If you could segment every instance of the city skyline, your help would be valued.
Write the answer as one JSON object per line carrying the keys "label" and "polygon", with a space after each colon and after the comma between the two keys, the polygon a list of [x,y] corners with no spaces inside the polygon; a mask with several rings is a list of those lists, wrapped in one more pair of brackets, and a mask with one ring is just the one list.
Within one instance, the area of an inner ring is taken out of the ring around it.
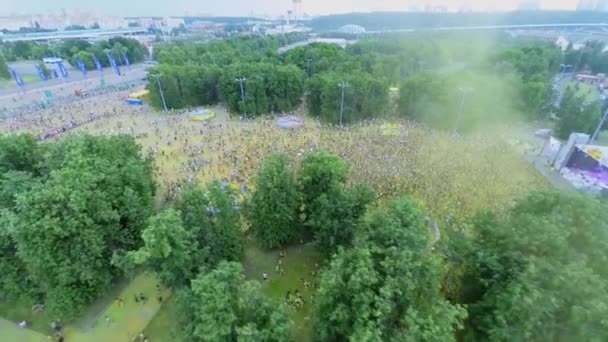
{"label": "city skyline", "polygon": [[[151,6],[149,0],[132,0],[128,2],[116,0],[108,0],[91,4],[84,4],[79,0],[56,0],[52,2],[41,0],[3,0],[3,5],[0,9],[0,16],[10,16],[18,14],[30,15],[35,14],[57,13],[63,10],[94,10],[108,15],[123,16],[197,16],[201,15],[218,16],[276,16],[283,15],[293,8],[292,0],[266,0],[262,2],[257,2],[249,0],[228,0],[220,2],[216,2],[185,0],[174,0],[170,2],[159,2]],[[439,9],[449,11],[471,10],[476,11],[505,11],[519,9],[530,0],[504,0],[497,3],[484,0],[405,0],[352,0],[348,1],[342,0],[331,1],[321,0],[303,0],[299,6],[300,14],[319,15],[354,12],[387,11],[428,10]],[[581,2],[589,2],[589,0],[543,0],[533,2],[539,4],[535,7],[548,10],[573,10],[581,7]]]}

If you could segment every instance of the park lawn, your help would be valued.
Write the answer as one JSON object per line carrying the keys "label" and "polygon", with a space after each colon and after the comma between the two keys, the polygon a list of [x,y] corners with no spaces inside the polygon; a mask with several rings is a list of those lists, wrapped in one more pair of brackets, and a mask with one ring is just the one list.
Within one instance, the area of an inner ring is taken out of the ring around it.
{"label": "park lawn", "polygon": [[[296,289],[301,293],[305,301],[304,307],[297,309],[290,306],[285,306],[292,323],[292,341],[301,341],[312,341],[312,297],[314,293],[314,286],[306,289],[302,280],[315,284],[316,279],[317,265],[320,261],[320,256],[312,244],[308,244],[286,248],[283,262],[284,274],[280,276],[276,270],[276,266],[279,259],[279,251],[264,251],[253,243],[249,243],[246,248],[244,266],[247,278],[259,281],[262,285],[262,291],[270,298],[276,301],[279,305],[285,303],[286,294],[289,290],[293,294]],[[265,282],[262,277],[262,273],[267,273],[269,277]]]}
{"label": "park lawn", "polygon": [[[148,273],[141,273],[131,280],[127,286],[122,289],[117,297],[113,296],[105,298],[105,307],[101,311],[96,308],[87,308],[96,312],[92,314],[85,314],[85,323],[68,324],[64,330],[66,340],[76,342],[127,342],[144,330],[162,305],[158,300],[159,294],[157,286],[159,282],[156,276]],[[31,305],[25,303],[0,303],[0,316],[10,321],[17,322],[24,319],[30,322],[31,332],[39,332],[45,335],[50,334],[50,321],[55,317],[47,317],[43,313],[35,314],[31,312]],[[4,341],[1,337],[15,333],[13,327],[0,325],[0,341]],[[149,299],[145,304],[137,303],[133,300],[136,295],[141,293]],[[169,298],[170,292],[163,288],[160,294],[163,298]],[[123,299],[123,304],[118,303],[117,298]],[[109,325],[105,319],[106,315],[110,320]],[[35,333],[30,335],[36,337]]]}
{"label": "park lawn", "polygon": [[174,296],[170,296],[162,305],[160,309],[144,330],[144,335],[150,337],[151,341],[164,341],[181,342],[181,338],[175,333],[178,326],[176,314],[176,300]]}
{"label": "park lawn", "polygon": [[599,92],[595,86],[584,82],[573,81],[568,84],[575,90],[578,84],[578,88],[579,86],[577,93],[578,96],[584,96],[588,102],[595,102],[599,100]]}
{"label": "park lawn", "polygon": [[[54,318],[49,316],[46,311],[40,312],[34,312],[30,309],[35,303],[24,300],[17,302],[6,302],[0,301],[0,317],[15,323],[25,320],[28,322],[30,329],[45,334],[50,333],[50,323]],[[3,336],[4,330],[0,328],[0,336]]]}

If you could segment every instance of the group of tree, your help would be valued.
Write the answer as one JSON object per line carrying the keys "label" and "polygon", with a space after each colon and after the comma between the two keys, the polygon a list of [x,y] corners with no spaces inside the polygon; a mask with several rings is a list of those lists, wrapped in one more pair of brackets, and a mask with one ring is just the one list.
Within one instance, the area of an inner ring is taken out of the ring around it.
{"label": "group of tree", "polygon": [[568,139],[571,133],[581,133],[592,134],[600,119],[601,113],[601,107],[599,101],[590,101],[585,94],[577,90],[576,87],[568,86],[564,92],[557,113],[559,120],[557,124],[556,131],[557,136],[561,139]]}
{"label": "group of tree", "polygon": [[608,259],[608,210],[606,203],[585,194],[551,191],[533,193],[522,199],[505,215],[490,213],[480,213],[473,221],[468,234],[452,232],[445,251],[450,276],[445,279],[445,291],[448,298],[467,307],[469,314],[464,335],[467,340],[494,341],[530,340],[575,341],[600,341],[608,339],[608,322],[604,319],[608,313],[608,299],[607,275],[605,264]]}
{"label": "group of tree", "polygon": [[246,215],[252,232],[263,247],[270,248],[284,247],[299,241],[312,239],[321,253],[331,256],[340,246],[347,247],[352,243],[354,227],[359,218],[363,215],[367,207],[374,199],[374,194],[369,188],[361,184],[352,187],[347,185],[348,164],[338,157],[323,151],[313,151],[303,160],[296,175],[291,161],[286,155],[280,154],[271,155],[265,160],[256,179],[255,188],[247,205]]}
{"label": "group of tree", "polygon": [[221,183],[214,182],[203,188],[197,185],[186,188],[172,205],[151,217],[141,234],[143,244],[138,248],[122,253],[115,253],[112,262],[130,275],[142,268],[152,271],[158,275],[162,283],[175,291],[177,305],[176,313],[180,329],[174,333],[189,341],[284,341],[289,338],[291,325],[283,308],[264,296],[260,290],[260,284],[254,281],[246,281],[240,262],[243,256],[244,243],[238,202],[232,190]]}
{"label": "group of tree", "polygon": [[95,70],[93,55],[97,56],[102,66],[107,67],[111,65],[107,57],[108,53],[112,54],[116,60],[118,64],[123,64],[125,54],[131,63],[140,62],[144,60],[147,53],[146,49],[138,40],[131,38],[119,37],[115,37],[108,40],[100,41],[93,43],[80,39],[68,39],[56,44],[40,44],[36,42],[25,41],[7,42],[0,43],[0,49],[8,62],[19,60],[40,60],[47,57],[60,57],[68,60],[71,65],[76,66],[75,57],[81,58],[88,70]]}
{"label": "group of tree", "polygon": [[67,319],[75,318],[84,307],[107,289],[115,278],[123,275],[122,270],[113,266],[111,260],[114,253],[135,248],[141,244],[141,234],[148,216],[152,214],[154,190],[151,161],[140,158],[140,148],[131,137],[106,137],[76,136],[57,142],[40,144],[30,135],[9,135],[0,138],[1,237],[2,243],[0,263],[3,273],[1,284],[2,301],[30,300],[36,303],[43,303],[51,315]]}
{"label": "group of tree", "polygon": [[603,42],[594,40],[586,42],[582,47],[576,49],[570,44],[567,48],[564,54],[564,66],[572,66],[567,69],[569,71],[589,71],[595,73],[608,73],[608,54],[605,50],[605,45]]}

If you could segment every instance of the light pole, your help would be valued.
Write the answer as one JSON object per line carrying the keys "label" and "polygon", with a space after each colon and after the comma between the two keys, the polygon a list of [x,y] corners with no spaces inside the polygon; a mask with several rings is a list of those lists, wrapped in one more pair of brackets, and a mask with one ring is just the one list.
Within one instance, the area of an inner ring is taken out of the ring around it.
{"label": "light pole", "polygon": [[311,64],[313,60],[312,58],[308,58],[306,59],[307,63],[307,71],[308,77],[310,80],[311,76]]}
{"label": "light pole", "polygon": [[161,74],[150,74],[150,77],[156,79],[158,85],[161,98],[163,106],[165,112],[168,112],[163,90],[160,80],[161,76]]}
{"label": "light pole", "polygon": [[454,133],[458,132],[459,123],[461,119],[462,113],[464,108],[465,100],[467,94],[473,91],[473,89],[469,87],[459,87],[458,90],[462,95],[461,100],[460,106],[455,123],[454,128]]}
{"label": "light pole", "polygon": [[596,139],[604,124],[604,123],[608,117],[608,110],[606,110],[597,127],[593,134],[590,138],[588,144],[592,144],[595,139]]}
{"label": "light pole", "polygon": [[343,81],[341,82],[340,82],[338,86],[341,88],[341,96],[340,109],[339,124],[341,128],[343,125],[343,118],[344,104],[345,88],[349,87],[351,85],[348,83]]}
{"label": "light pole", "polygon": [[[243,108],[244,107],[245,101],[245,92],[244,83],[246,82],[246,78],[242,77],[239,77],[234,80],[240,84],[241,100],[243,104]],[[246,111],[244,111],[243,115],[246,116]]]}

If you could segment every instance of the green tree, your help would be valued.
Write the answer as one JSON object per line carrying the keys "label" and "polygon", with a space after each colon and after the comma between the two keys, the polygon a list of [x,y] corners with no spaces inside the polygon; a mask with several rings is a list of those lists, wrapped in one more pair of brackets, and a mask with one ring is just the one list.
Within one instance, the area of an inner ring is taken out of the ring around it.
{"label": "green tree", "polygon": [[[36,152],[36,148],[27,143],[18,145],[26,147],[21,150],[6,148],[1,165],[12,170],[3,174],[3,179],[9,186],[9,194],[13,204],[8,205],[10,222],[8,234],[14,241],[18,263],[22,262],[27,272],[22,275],[37,284],[48,309],[52,314],[69,319],[75,317],[86,304],[100,294],[120,272],[109,263],[114,252],[135,249],[140,243],[141,229],[152,210],[154,190],[151,164],[140,157],[140,148],[131,137],[122,136],[110,137],[75,136],[45,146],[45,153]],[[20,137],[15,141],[28,142],[27,138]],[[28,184],[28,178],[35,180]],[[33,170],[32,172],[14,170]]]}
{"label": "green tree", "polygon": [[329,255],[335,253],[340,246],[347,247],[351,245],[354,234],[354,228],[360,218],[364,213],[367,205],[373,201],[374,197],[373,191],[363,185],[359,185],[351,189],[346,190],[339,184],[335,184],[330,187],[328,192],[322,194],[314,200],[311,210],[311,214],[306,223],[307,227],[312,231],[317,246],[324,254]]}
{"label": "green tree", "polygon": [[606,280],[608,276],[605,265],[608,260],[608,215],[605,203],[582,194],[553,191],[533,192],[518,202],[505,218],[485,214],[477,217],[472,226],[475,238],[467,244],[452,245],[460,247],[446,253],[461,260],[455,264],[465,270],[460,278],[466,291],[460,302],[469,306],[470,318],[466,335],[472,340],[566,340],[602,341],[608,337],[605,318],[608,309]]}
{"label": "green tree", "polygon": [[192,282],[190,288],[182,291],[179,296],[179,316],[182,323],[180,330],[188,341],[255,341],[282,342],[290,339],[290,323],[288,317],[281,306],[271,301],[262,294],[259,283],[252,281],[246,281],[240,264],[232,262],[221,262],[216,269],[206,274],[199,274]]}
{"label": "green tree", "polygon": [[228,188],[224,189],[219,183],[213,183],[204,190],[197,188],[192,188],[182,193],[175,207],[180,211],[184,227],[191,232],[199,247],[207,250],[208,263],[212,266],[223,260],[238,261],[243,257],[244,244],[240,224],[240,217],[235,194]]}
{"label": "green tree", "polygon": [[0,59],[0,78],[7,79],[8,79],[12,76],[10,74],[8,65],[5,58],[1,58],[3,59]]}
{"label": "green tree", "polygon": [[260,243],[267,248],[279,247],[291,242],[300,234],[297,219],[298,195],[290,160],[286,155],[275,154],[266,158],[257,176],[255,183],[255,188],[247,205],[246,213],[253,232]]}
{"label": "green tree", "polygon": [[563,96],[558,113],[560,119],[557,125],[557,134],[560,139],[568,139],[571,133],[577,132],[580,133],[591,133],[599,121],[601,110],[599,103],[587,103],[584,97],[577,95],[575,90],[570,87],[568,87],[564,93]]}
{"label": "green tree", "polygon": [[149,226],[142,231],[143,247],[135,251],[127,252],[126,257],[129,262],[135,265],[145,265],[158,274],[163,283],[171,287],[179,287],[187,284],[194,276],[199,265],[197,256],[200,252],[192,233],[184,228],[179,212],[172,209],[168,209],[149,219]]}
{"label": "green tree", "polygon": [[346,181],[349,170],[349,165],[343,160],[338,157],[327,152],[318,150],[311,153],[302,161],[298,177],[298,187],[302,197],[302,205],[308,218],[311,214],[314,203],[321,195],[329,193],[334,186],[342,187]]}
{"label": "green tree", "polygon": [[428,232],[422,216],[408,198],[390,202],[386,208],[368,213],[358,230],[353,249],[340,251],[322,275],[315,303],[315,341],[344,341],[348,340],[365,341],[403,340],[418,341],[431,339],[445,341],[456,340],[455,331],[461,327],[466,311],[461,307],[450,304],[440,294],[442,266],[440,258],[430,250]]}

